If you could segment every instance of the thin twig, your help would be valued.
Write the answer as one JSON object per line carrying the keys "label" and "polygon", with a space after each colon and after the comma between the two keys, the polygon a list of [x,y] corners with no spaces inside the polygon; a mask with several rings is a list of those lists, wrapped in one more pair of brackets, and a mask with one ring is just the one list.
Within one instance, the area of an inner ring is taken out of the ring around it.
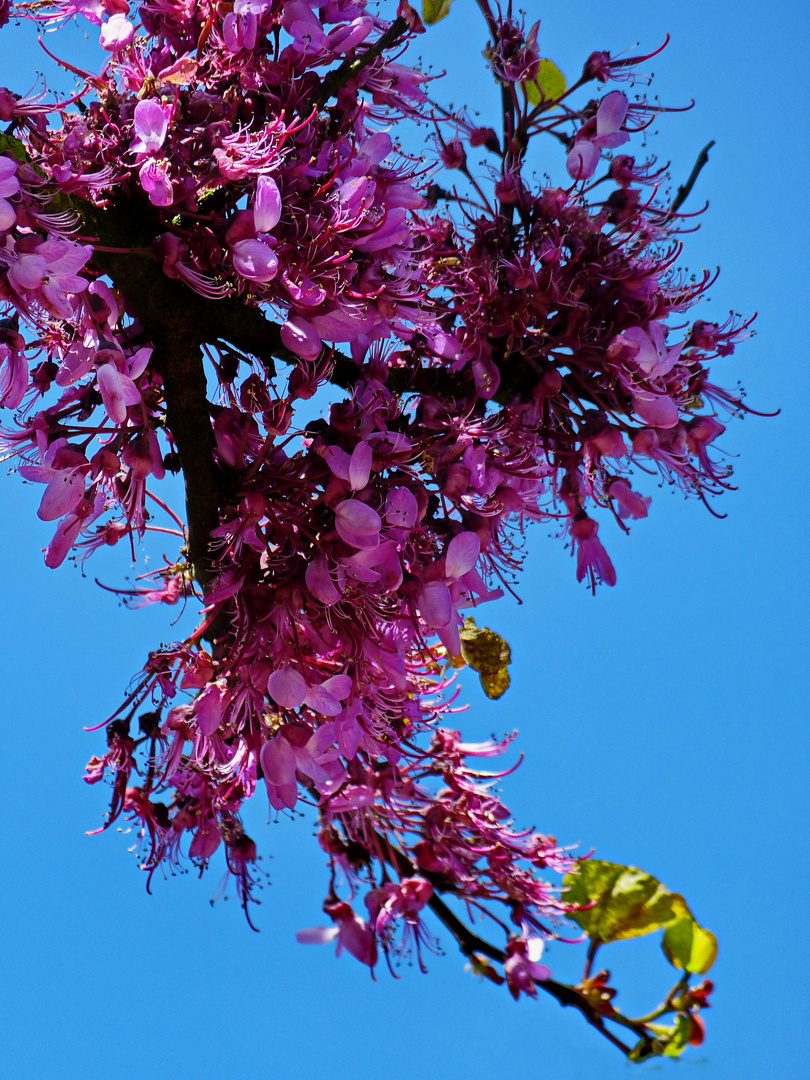
{"label": "thin twig", "polygon": [[[434,884],[434,892],[428,903],[428,907],[455,939],[463,955],[473,958],[477,953],[501,964],[506,960],[506,952],[472,932],[439,896],[435,876],[418,869],[403,852],[395,848],[383,837],[377,834],[378,847],[385,855],[386,859],[402,877],[410,877],[418,873]],[[588,1023],[627,1056],[632,1052],[630,1048],[605,1027],[603,1018],[580,993],[575,987],[549,979],[536,982],[536,986],[554,998],[562,1005],[576,1008],[584,1016]]]}
{"label": "thin twig", "polygon": [[675,198],[669,208],[669,213],[674,214],[678,211],[689,195],[701,171],[708,161],[709,157],[709,152],[715,144],[715,140],[711,140],[701,151],[689,176],[685,184],[678,187]]}

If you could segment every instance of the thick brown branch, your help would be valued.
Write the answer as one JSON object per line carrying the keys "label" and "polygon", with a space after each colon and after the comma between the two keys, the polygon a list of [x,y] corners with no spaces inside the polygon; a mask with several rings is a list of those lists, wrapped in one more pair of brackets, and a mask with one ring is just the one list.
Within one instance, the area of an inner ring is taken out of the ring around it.
{"label": "thick brown branch", "polygon": [[212,568],[209,548],[210,534],[219,524],[219,511],[222,498],[222,477],[214,457],[214,436],[210,418],[206,381],[200,348],[181,334],[172,333],[170,328],[160,327],[152,332],[155,349],[153,362],[162,379],[166,406],[166,421],[179,455],[185,484],[189,560],[194,568],[195,577],[204,590],[209,582]]}

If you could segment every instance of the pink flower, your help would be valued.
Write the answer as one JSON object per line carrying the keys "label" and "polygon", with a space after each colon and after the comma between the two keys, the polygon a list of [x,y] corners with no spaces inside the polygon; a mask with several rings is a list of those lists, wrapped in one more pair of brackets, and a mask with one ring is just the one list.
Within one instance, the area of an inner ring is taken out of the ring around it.
{"label": "pink flower", "polygon": [[576,579],[581,582],[587,574],[593,589],[597,578],[611,587],[616,584],[616,573],[612,563],[604,547],[598,537],[598,523],[583,513],[575,519],[571,527],[571,533],[577,548]]}
{"label": "pink flower", "polygon": [[258,238],[249,238],[236,242],[232,248],[232,252],[234,269],[243,277],[258,283],[266,283],[275,278],[278,271],[278,258],[270,247]]}
{"label": "pink flower", "polygon": [[210,736],[217,730],[220,725],[224,706],[229,696],[226,680],[217,680],[208,684],[197,697],[193,707],[198,731],[205,736]]}
{"label": "pink flower", "polygon": [[205,860],[211,857],[220,845],[222,834],[221,827],[215,817],[209,815],[199,825],[189,847],[189,858]]}
{"label": "pink flower", "polygon": [[410,923],[417,924],[418,914],[427,904],[433,895],[433,886],[423,878],[414,877],[404,879],[397,883],[392,882],[370,891],[367,895],[365,901],[371,915],[375,932],[381,936],[385,933],[390,923],[399,918],[403,918]]}
{"label": "pink flower", "polygon": [[112,15],[102,26],[99,43],[104,50],[111,52],[117,52],[130,45],[133,41],[135,32],[133,24],[128,20],[125,14],[119,12]]}
{"label": "pink flower", "polygon": [[639,327],[631,327],[621,332],[620,339],[638,347],[633,360],[647,378],[662,377],[670,372],[677,361],[683,348],[683,342],[667,350],[665,341],[666,329],[660,322],[653,321],[647,324],[647,333]]}
{"label": "pink flower", "polygon": [[145,480],[150,474],[158,480],[164,478],[165,472],[157,432],[150,428],[134,436],[122,451],[121,458],[122,462],[130,468],[132,477],[136,480]]}
{"label": "pink flower", "polygon": [[20,466],[19,473],[25,480],[47,484],[37,514],[42,521],[56,520],[74,509],[85,495],[85,478],[90,466],[83,452],[68,444],[66,439],[60,438],[51,443],[43,457],[41,466]]}
{"label": "pink flower", "polygon": [[517,1000],[521,992],[535,997],[537,992],[535,981],[545,981],[551,978],[551,970],[538,962],[542,955],[544,944],[542,939],[535,937],[525,938],[521,937],[510,940],[506,948],[506,959],[504,963],[504,972],[510,993]]}
{"label": "pink flower", "polygon": [[16,221],[16,212],[12,204],[8,202],[8,198],[18,193],[21,188],[17,176],[17,164],[15,160],[6,156],[0,156],[0,232],[11,229]]}
{"label": "pink flower", "polygon": [[679,421],[679,411],[677,405],[668,395],[639,388],[632,393],[631,397],[634,411],[645,423],[655,427],[665,429],[675,427]]}
{"label": "pink flower", "polygon": [[280,219],[282,205],[280,192],[277,184],[272,178],[262,175],[257,179],[256,193],[253,204],[254,227],[257,233],[268,233],[276,226]]}
{"label": "pink flower", "polygon": [[281,708],[295,709],[306,705],[323,715],[334,716],[342,711],[342,703],[350,694],[353,686],[351,678],[343,674],[335,675],[318,684],[308,684],[297,670],[291,668],[282,668],[275,671],[269,676],[267,684],[268,693]]}
{"label": "pink flower", "polygon": [[170,206],[174,200],[174,196],[168,162],[155,160],[150,158],[141,165],[139,172],[139,180],[144,191],[153,205],[158,206]]}
{"label": "pink flower", "polygon": [[[418,599],[419,612],[425,624],[436,632],[451,656],[458,656],[461,651],[458,608],[460,603],[469,602],[464,586],[478,592],[480,579],[474,569],[480,550],[480,538],[473,531],[465,531],[458,534],[450,541],[444,556],[444,577],[440,580],[428,580],[420,591]],[[464,581],[469,575],[473,575],[469,581]]]}
{"label": "pink flower", "polygon": [[299,773],[308,780],[323,794],[335,791],[345,779],[345,770],[339,759],[339,754],[335,746],[335,723],[328,720],[314,731],[304,724],[285,724],[274,737],[266,742],[261,750],[260,758],[269,800],[274,809],[293,808],[297,800],[297,777]]}
{"label": "pink flower", "polygon": [[395,592],[403,582],[402,564],[396,543],[392,540],[387,540],[372,548],[361,549],[352,556],[341,560],[343,567],[358,581],[378,584],[381,589],[388,592]]}
{"label": "pink flower", "polygon": [[400,486],[392,489],[389,493],[384,513],[385,518],[389,526],[401,531],[403,535],[407,535],[416,523],[418,516],[418,502],[409,488]]}
{"label": "pink flower", "polygon": [[621,91],[613,91],[603,98],[595,117],[584,125],[577,134],[575,142],[568,155],[566,166],[569,173],[574,180],[587,180],[593,175],[600,157],[601,148],[614,148],[629,141],[629,133],[620,131],[626,116],[629,104],[627,97]]}
{"label": "pink flower", "polygon": [[321,944],[337,940],[336,956],[340,956],[344,949],[361,962],[373,969],[377,961],[377,948],[374,936],[367,922],[356,915],[349,904],[342,902],[324,904],[324,910],[328,913],[337,925],[330,927],[313,927],[296,932],[296,939],[299,943],[312,944]]}
{"label": "pink flower", "polygon": [[608,425],[596,436],[588,440],[589,445],[599,452],[603,457],[621,458],[627,454],[627,448],[622,433],[619,428]]}
{"label": "pink flower", "polygon": [[615,500],[619,509],[619,516],[623,518],[639,519],[647,516],[649,506],[651,502],[651,497],[645,497],[632,490],[627,482],[621,478],[617,478],[610,483],[609,496]]}
{"label": "pink flower", "polygon": [[351,546],[360,549],[375,547],[379,544],[380,539],[379,535],[382,524],[379,514],[371,507],[356,499],[348,499],[335,506],[335,527],[341,539]]}
{"label": "pink flower", "polygon": [[306,585],[312,595],[319,601],[328,606],[333,604],[340,600],[342,593],[332,579],[327,558],[322,554],[318,554],[308,565],[305,574]]}
{"label": "pink flower", "polygon": [[67,295],[84,291],[90,283],[78,274],[92,256],[93,248],[57,238],[51,238],[40,244],[31,252],[21,252],[8,268],[8,279],[13,288],[22,293],[31,292],[45,308],[58,318],[69,319],[73,318],[73,308]]}
{"label": "pink flower", "polygon": [[155,154],[162,148],[167,134],[170,114],[170,110],[151,98],[139,101],[134,110],[134,122],[135,138],[130,147],[130,151],[139,154]]}
{"label": "pink flower", "polygon": [[28,385],[29,373],[28,363],[23,353],[0,342],[0,407],[15,409],[20,405]]}
{"label": "pink flower", "polygon": [[333,474],[348,483],[352,491],[359,491],[366,487],[369,482],[372,460],[372,451],[370,445],[366,442],[360,442],[355,447],[351,455],[337,446],[328,446],[324,453],[324,457]]}
{"label": "pink flower", "polygon": [[480,539],[476,532],[466,531],[458,534],[450,541],[445,556],[445,570],[448,579],[458,580],[475,567],[480,551]]}
{"label": "pink flower", "polygon": [[291,352],[305,360],[311,361],[317,359],[323,347],[323,342],[309,322],[299,317],[291,315],[281,327],[280,334],[282,342]]}
{"label": "pink flower", "polygon": [[281,23],[284,28],[293,38],[297,46],[306,52],[314,53],[326,46],[326,33],[320,21],[308,3],[303,0],[292,0],[284,5]]}
{"label": "pink flower", "polygon": [[98,492],[92,502],[83,498],[77,503],[75,509],[67,514],[59,523],[46,551],[44,562],[47,567],[55,568],[61,565],[82,530],[105,510],[105,498],[103,493]]}
{"label": "pink flower", "polygon": [[232,11],[225,16],[222,26],[223,39],[228,52],[237,53],[243,49],[252,50],[256,45],[258,23],[255,15],[249,11],[239,13]]}
{"label": "pink flower", "polygon": [[694,421],[687,425],[687,432],[686,441],[689,452],[697,456],[704,470],[709,471],[710,463],[708,458],[707,447],[725,431],[725,426],[710,415],[696,417]]}
{"label": "pink flower", "polygon": [[97,372],[97,384],[106,410],[112,421],[118,424],[123,423],[127,415],[127,407],[141,402],[141,394],[130,377],[122,374],[113,362],[101,364]]}

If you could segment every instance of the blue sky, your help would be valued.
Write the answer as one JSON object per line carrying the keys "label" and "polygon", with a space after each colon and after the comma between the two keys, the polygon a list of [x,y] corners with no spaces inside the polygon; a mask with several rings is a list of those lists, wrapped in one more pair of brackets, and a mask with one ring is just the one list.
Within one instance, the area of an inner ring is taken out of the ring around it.
{"label": "blue sky", "polygon": [[[521,606],[505,599],[486,611],[486,622],[510,639],[514,685],[499,703],[489,703],[470,680],[462,727],[470,739],[519,727],[525,765],[506,784],[516,819],[609,860],[640,865],[686,896],[696,915],[721,941],[707,1042],[678,1065],[658,1062],[637,1068],[640,1076],[662,1069],[705,1080],[802,1076],[806,1067],[804,958],[807,952],[807,520],[808,370],[803,332],[808,303],[806,8],[798,3],[707,5],[685,0],[672,16],[649,2],[526,1],[530,18],[542,17],[541,49],[572,77],[592,49],[654,49],[669,30],[673,43],[651,63],[663,104],[698,103],[689,113],[661,117],[652,145],[680,182],[710,138],[717,144],[692,196],[692,209],[711,200],[699,234],[688,237],[684,265],[723,271],[701,318],[758,310],[757,336],[712,371],[722,385],[744,384],[752,407],[782,414],[730,423],[722,445],[735,456],[738,490],[719,501],[726,520],[651,484],[651,516],[609,544],[620,581],[594,598],[576,583],[569,554],[541,526],[530,532]],[[156,882],[149,897],[126,835],[84,836],[104,814],[104,792],[81,783],[82,766],[104,741],[82,730],[111,712],[150,646],[174,636],[163,609],[126,613],[90,579],[121,580],[114,561],[90,563],[87,581],[70,567],[48,572],[40,556],[49,532],[34,516],[39,492],[3,476],[0,554],[7,581],[2,627],[5,685],[0,711],[5,753],[0,841],[7,883],[0,893],[1,1059],[18,1080],[119,1075],[135,1080],[321,1075],[326,1080],[409,1080],[416,1072],[478,1080],[504,1073],[543,1078],[626,1077],[630,1066],[579,1019],[546,1000],[513,1002],[504,990],[475,982],[449,941],[426,977],[408,968],[395,981],[381,968],[376,984],[352,958],[295,944],[295,929],[319,923],[325,873],[309,820],[270,822],[261,796],[247,813],[272,883],[263,893],[256,935],[247,928],[235,900],[209,905],[218,874]],[[484,41],[470,0],[458,0],[449,18],[429,32],[415,51],[436,69],[448,68],[445,99],[490,109],[495,92],[477,58]],[[648,1009],[668,986],[669,968],[652,937],[606,949],[626,1011]],[[24,92],[44,63],[31,30],[8,27],[1,32],[0,82]],[[581,952],[556,944],[547,957],[558,977],[574,979]]]}

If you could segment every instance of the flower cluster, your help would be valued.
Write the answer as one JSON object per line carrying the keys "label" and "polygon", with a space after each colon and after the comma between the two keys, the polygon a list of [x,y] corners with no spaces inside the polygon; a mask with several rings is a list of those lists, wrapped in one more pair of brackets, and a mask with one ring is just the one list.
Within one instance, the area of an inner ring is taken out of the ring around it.
{"label": "flower cluster", "polygon": [[[455,702],[450,663],[461,664],[463,614],[509,588],[522,560],[521,535],[528,521],[550,522],[573,546],[577,579],[614,585],[616,574],[599,534],[600,516],[620,524],[647,516],[651,497],[634,489],[633,473],[661,478],[704,500],[730,486],[730,470],[712,448],[741,399],[711,384],[707,364],[747,336],[747,323],[685,320],[711,281],[686,279],[676,268],[681,218],[658,199],[659,173],[625,153],[599,164],[652,119],[656,109],[617,90],[577,108],[568,97],[583,81],[620,77],[607,53],[561,100],[532,105],[525,88],[541,71],[537,27],[493,15],[487,57],[508,98],[504,140],[432,105],[423,73],[400,62],[404,47],[424,27],[405,0],[392,23],[370,13],[364,0],[238,0],[233,4],[147,0],[134,13],[126,2],[36,2],[13,9],[42,25],[80,15],[98,26],[106,63],[73,100],[47,107],[1,91],[0,106],[14,127],[0,144],[0,399],[13,418],[0,433],[23,478],[44,486],[38,516],[57,525],[45,555],[48,567],[126,539],[131,552],[150,530],[176,534],[182,552],[129,597],[139,603],[201,599],[203,620],[189,639],[156,649],[107,730],[108,750],[88,766],[88,783],[112,777],[111,823],[122,815],[138,823],[149,874],[188,858],[204,868],[220,849],[246,909],[255,880],[256,846],[241,826],[240,807],[259,787],[275,813],[315,805],[331,878],[325,908],[334,925],[300,932],[304,942],[332,940],[366,964],[433,943],[420,914],[442,891],[456,894],[507,934],[503,974],[515,997],[550,976],[538,956],[567,909],[544,876],[573,865],[552,837],[516,830],[489,774],[467,763],[505,751],[508,742],[468,746],[446,723]],[[410,154],[389,132],[422,123],[440,130],[438,162],[465,173],[474,197],[445,191],[438,211],[435,167]],[[534,188],[526,177],[529,136],[566,135],[569,186]],[[187,526],[151,488],[170,470],[186,474]],[[301,425],[299,409],[328,384],[341,391],[325,418]],[[466,162],[482,147],[496,160],[489,196]],[[365,889],[365,917],[350,904]]]}

